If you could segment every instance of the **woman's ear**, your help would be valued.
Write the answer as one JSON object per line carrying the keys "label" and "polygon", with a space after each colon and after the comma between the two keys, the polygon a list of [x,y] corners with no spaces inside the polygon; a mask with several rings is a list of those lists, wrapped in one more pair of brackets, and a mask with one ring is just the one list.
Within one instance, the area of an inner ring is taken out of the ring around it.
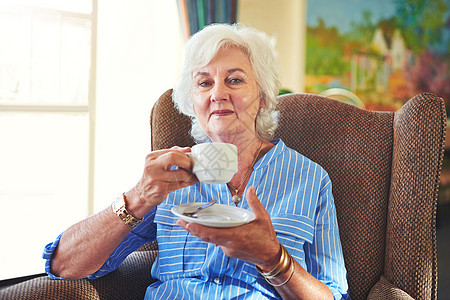
{"label": "woman's ear", "polygon": [[261,108],[265,108],[266,106],[266,100],[264,96],[262,94],[260,97],[259,106],[260,110]]}

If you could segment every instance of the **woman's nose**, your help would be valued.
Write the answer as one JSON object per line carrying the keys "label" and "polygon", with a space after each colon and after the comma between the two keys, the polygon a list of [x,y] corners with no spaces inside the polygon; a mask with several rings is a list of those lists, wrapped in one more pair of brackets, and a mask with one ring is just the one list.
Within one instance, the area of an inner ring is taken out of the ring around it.
{"label": "woman's nose", "polygon": [[215,84],[211,92],[211,100],[213,101],[217,101],[228,100],[229,98],[229,94],[227,89],[225,85],[223,84]]}

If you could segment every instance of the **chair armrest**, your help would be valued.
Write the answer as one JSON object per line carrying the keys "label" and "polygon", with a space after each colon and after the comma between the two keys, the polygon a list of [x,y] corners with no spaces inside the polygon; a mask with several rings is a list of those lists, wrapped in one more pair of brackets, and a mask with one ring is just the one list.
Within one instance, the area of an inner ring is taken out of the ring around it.
{"label": "chair armrest", "polygon": [[411,296],[388,281],[385,277],[381,276],[380,280],[375,284],[369,293],[367,300],[376,300],[380,299],[391,300],[414,300]]}
{"label": "chair armrest", "polygon": [[444,154],[446,123],[445,104],[443,99],[429,93],[422,93],[409,100],[394,116],[394,139],[392,171],[386,235],[385,262],[383,275],[387,280],[417,299],[437,299],[437,253],[436,230],[436,213],[440,171]]}
{"label": "chair armrest", "polygon": [[42,276],[13,285],[1,290],[0,291],[0,299],[6,299],[17,300],[22,299],[26,300],[37,299],[53,299],[57,300],[68,299],[99,299],[97,293],[90,283],[90,281],[85,279],[68,281],[64,280],[52,280],[46,276]]}
{"label": "chair armrest", "polygon": [[116,270],[102,277],[92,280],[87,279],[73,280],[52,280],[46,276],[36,278],[11,286],[0,291],[0,299],[24,300],[39,299],[53,299],[57,300],[84,299],[143,299],[147,288],[155,280],[151,278],[151,268],[157,254],[157,250],[147,250],[143,251],[136,251],[130,254]]}

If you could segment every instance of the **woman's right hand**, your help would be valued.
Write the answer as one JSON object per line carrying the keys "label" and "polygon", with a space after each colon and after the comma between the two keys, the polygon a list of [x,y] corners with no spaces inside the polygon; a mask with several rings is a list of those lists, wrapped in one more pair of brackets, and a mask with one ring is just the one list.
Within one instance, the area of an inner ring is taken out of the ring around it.
{"label": "woman's right hand", "polygon": [[[51,258],[51,272],[55,275],[70,279],[82,278],[97,271],[129,233],[133,229],[126,225],[122,221],[112,210],[110,206],[103,210],[69,227],[63,234],[56,249]],[[180,188],[194,184],[198,181],[195,175],[191,173],[191,161],[186,153],[191,150],[187,148],[174,147],[170,149],[151,152],[146,158],[144,170],[142,177],[133,189],[126,193],[126,200],[127,210],[135,217],[142,218],[165,199],[168,193]],[[173,165],[179,166],[179,170],[170,170]]]}
{"label": "woman's right hand", "polygon": [[[155,207],[164,201],[168,194],[175,190],[192,185],[198,182],[197,177],[192,172],[192,164],[190,158],[186,153],[190,152],[190,148],[173,147],[169,149],[154,151],[147,155],[145,162],[144,171],[142,177],[133,189],[126,193],[127,203],[127,208],[132,215],[138,218],[142,218]],[[174,165],[178,166],[178,170],[170,170]]]}

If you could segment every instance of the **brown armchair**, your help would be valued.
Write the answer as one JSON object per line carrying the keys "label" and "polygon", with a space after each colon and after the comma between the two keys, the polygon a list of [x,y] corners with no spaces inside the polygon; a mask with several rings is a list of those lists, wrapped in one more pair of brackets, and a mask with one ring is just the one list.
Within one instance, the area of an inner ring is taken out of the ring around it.
{"label": "brown armchair", "polygon": [[[428,93],[423,93],[411,99],[397,112],[378,112],[368,111],[325,97],[309,94],[291,94],[280,96],[279,108],[280,118],[276,136],[282,138],[285,143],[323,166],[328,172],[332,180],[342,244],[348,275],[349,291],[352,299],[437,299],[436,210],[440,171],[442,162],[446,127],[445,108],[443,99]],[[42,277],[27,281],[0,291],[0,298],[11,299],[142,299],[147,285],[151,284],[150,267],[156,253],[155,244],[149,244],[150,250],[136,251],[115,271],[97,280],[55,281]],[[189,135],[190,120],[173,109],[170,90],[163,94],[153,108],[151,115],[152,149],[156,150],[173,146],[190,146],[194,144]]]}

